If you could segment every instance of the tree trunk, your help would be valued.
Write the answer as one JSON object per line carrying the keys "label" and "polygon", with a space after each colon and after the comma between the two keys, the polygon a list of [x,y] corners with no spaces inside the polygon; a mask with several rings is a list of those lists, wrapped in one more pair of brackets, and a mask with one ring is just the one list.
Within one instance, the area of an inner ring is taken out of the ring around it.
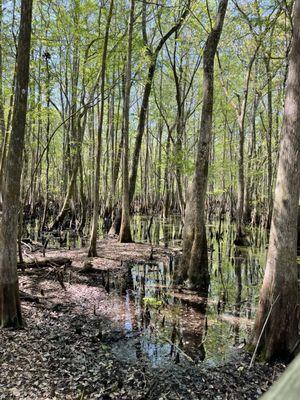
{"label": "tree trunk", "polygon": [[48,53],[45,53],[44,58],[45,58],[47,78],[46,79],[46,95],[47,99],[46,103],[47,111],[46,137],[47,148],[46,151],[46,175],[45,180],[46,178],[45,198],[43,214],[42,222],[41,223],[41,233],[45,228],[47,217],[48,206],[49,200],[49,174],[50,164],[49,153],[49,149],[50,127],[50,103],[51,99],[50,80],[49,58]]}
{"label": "tree trunk", "polygon": [[260,302],[256,317],[252,341],[253,345],[258,345],[258,351],[268,360],[276,358],[288,358],[299,351],[299,300],[297,254],[297,222],[300,182],[300,56],[299,52],[300,42],[300,0],[296,0],[294,4],[293,27],[294,25],[293,37],[290,55],[283,123],[283,135],[281,143],[274,202],[267,262],[263,283],[260,295]]}
{"label": "tree trunk", "polygon": [[209,280],[207,244],[204,213],[208,176],[208,167],[211,139],[214,90],[214,60],[223,26],[228,0],[220,0],[215,25],[212,29],[206,41],[203,56],[203,102],[197,154],[195,175],[190,190],[186,208],[184,232],[183,233],[183,253],[178,278],[183,281],[187,279],[192,287],[196,288],[205,295],[208,289]]}
{"label": "tree trunk", "polygon": [[[50,230],[56,229],[62,224],[65,217],[68,211],[68,206],[73,194],[80,165],[82,154],[82,146],[84,133],[86,125],[87,117],[87,109],[85,109],[84,112],[79,115],[77,119],[78,133],[78,141],[76,150],[76,154],[75,154],[72,168],[73,168],[68,187],[67,192],[64,199],[63,204],[57,216],[50,227]],[[81,123],[81,118],[83,120]]]}
{"label": "tree trunk", "polygon": [[31,31],[32,9],[32,0],[22,0],[21,5],[21,15],[19,37],[18,41],[17,62],[16,84],[11,136],[7,155],[5,175],[3,189],[3,209],[0,233],[0,321],[1,327],[18,327],[22,325],[22,320],[19,294],[17,270],[17,243],[18,217],[20,210],[20,185],[23,156],[28,91],[30,47]]}
{"label": "tree trunk", "polygon": [[132,167],[130,179],[129,194],[129,202],[131,203],[134,197],[140,153],[142,143],[142,139],[144,134],[145,126],[149,103],[149,99],[150,95],[155,72],[158,55],[160,51],[169,38],[176,32],[180,29],[189,12],[190,1],[187,1],[184,12],[182,14],[179,18],[178,22],[161,38],[157,46],[154,51],[151,51],[149,47],[147,41],[145,44],[148,49],[148,55],[150,59],[150,64],[148,68],[148,72],[147,79],[144,90],[141,108],[139,118],[138,128],[133,155]]}
{"label": "tree trunk", "polygon": [[248,245],[243,229],[244,221],[243,216],[244,211],[245,189],[244,161],[244,154],[245,132],[245,121],[247,104],[249,92],[249,88],[251,75],[252,67],[254,63],[258,49],[257,47],[254,54],[249,63],[247,72],[246,77],[243,103],[241,109],[237,112],[238,116],[239,134],[239,146],[238,169],[238,187],[237,210],[237,232],[236,237],[234,243],[237,245]]}
{"label": "tree trunk", "polygon": [[127,60],[125,82],[124,109],[124,117],[123,134],[124,139],[123,156],[123,185],[122,208],[122,217],[120,230],[119,241],[125,243],[132,242],[130,227],[130,214],[129,191],[128,171],[129,167],[129,122],[130,100],[131,78],[132,47],[133,28],[134,20],[134,16],[135,0],[131,0],[131,5],[129,21],[128,26],[128,39]]}
{"label": "tree trunk", "polygon": [[253,197],[254,189],[254,177],[252,176],[253,172],[252,172],[255,167],[253,160],[253,157],[256,158],[256,116],[260,98],[258,93],[255,93],[253,100],[253,106],[251,120],[251,131],[250,146],[250,150],[248,156],[248,168],[247,166],[248,174],[245,195],[243,217],[243,221],[247,224],[251,222],[252,213],[253,207],[252,203],[254,196]]}
{"label": "tree trunk", "polygon": [[2,19],[3,9],[2,0],[0,0],[0,124],[1,144],[1,149],[4,143],[5,133],[5,128],[4,109],[3,86],[3,73],[2,52],[2,39],[3,41],[2,34]]}
{"label": "tree trunk", "polygon": [[101,78],[100,89],[100,93],[101,99],[99,124],[98,128],[97,137],[97,147],[95,173],[94,181],[93,204],[93,211],[91,232],[90,241],[90,245],[88,253],[88,257],[96,257],[97,255],[96,245],[97,237],[99,214],[99,199],[100,177],[101,146],[103,127],[104,111],[104,107],[105,97],[104,99],[105,89],[106,68],[107,60],[107,52],[109,36],[110,25],[112,17],[114,4],[114,0],[110,0],[110,5],[106,27],[104,42],[103,46]]}
{"label": "tree trunk", "polygon": [[268,101],[268,125],[266,135],[267,143],[267,202],[268,200],[267,209],[267,227],[269,230],[271,221],[273,205],[272,196],[272,179],[273,175],[272,158],[272,145],[273,123],[273,117],[272,94],[272,75],[270,70],[271,56],[265,58],[266,71],[267,75],[267,83],[268,93],[267,97]]}

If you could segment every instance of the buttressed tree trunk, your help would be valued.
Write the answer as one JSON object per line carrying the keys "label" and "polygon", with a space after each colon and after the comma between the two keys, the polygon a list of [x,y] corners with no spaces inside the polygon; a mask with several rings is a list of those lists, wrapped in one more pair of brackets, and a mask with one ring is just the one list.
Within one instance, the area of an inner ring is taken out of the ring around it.
{"label": "buttressed tree trunk", "polygon": [[128,39],[127,60],[125,82],[124,111],[124,120],[123,135],[124,139],[123,156],[123,185],[122,208],[122,216],[119,240],[125,243],[132,242],[130,227],[130,220],[129,187],[129,177],[128,173],[129,161],[129,122],[130,100],[131,76],[132,41],[133,33],[134,14],[135,0],[131,0],[131,7],[128,28]]}
{"label": "buttressed tree trunk", "polygon": [[206,294],[208,289],[209,281],[208,262],[207,245],[204,213],[208,174],[208,166],[210,149],[212,125],[213,103],[214,73],[214,60],[222,30],[228,2],[228,0],[220,0],[215,25],[210,32],[206,41],[203,56],[203,102],[197,154],[195,175],[189,191],[186,208],[184,232],[183,233],[183,251],[181,263],[178,275],[180,281],[188,280],[191,286],[198,289],[201,293]]}
{"label": "buttressed tree trunk", "polygon": [[268,360],[276,358],[288,358],[299,351],[299,300],[297,254],[297,222],[300,182],[300,51],[300,0],[296,0],[294,4],[293,25],[293,36],[290,54],[283,122],[283,128],[275,192],[267,263],[262,287],[260,295],[260,301],[255,322],[252,341],[253,345],[258,345],[258,351]]}
{"label": "buttressed tree trunk", "polygon": [[18,217],[20,210],[20,184],[22,167],[25,130],[29,73],[30,46],[31,32],[32,6],[32,0],[22,0],[21,7],[21,15],[17,57],[17,68],[15,92],[15,99],[13,115],[11,135],[7,157],[5,175],[3,185],[3,206],[2,219],[0,229],[0,321],[1,327],[20,327],[22,322],[18,283],[17,268],[17,241]]}

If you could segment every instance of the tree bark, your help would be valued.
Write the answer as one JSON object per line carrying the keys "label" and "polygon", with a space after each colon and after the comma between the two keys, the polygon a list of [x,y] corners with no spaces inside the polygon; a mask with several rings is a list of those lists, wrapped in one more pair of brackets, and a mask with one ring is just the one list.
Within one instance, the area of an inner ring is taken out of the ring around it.
{"label": "tree bark", "polygon": [[267,77],[267,84],[268,92],[267,96],[268,102],[268,126],[266,134],[267,154],[267,202],[268,200],[267,208],[268,206],[267,213],[267,227],[269,230],[271,221],[273,204],[272,197],[272,179],[273,175],[272,154],[272,145],[273,123],[273,117],[272,84],[272,75],[270,69],[271,59],[271,55],[267,55],[270,57],[265,57],[265,62]]}
{"label": "tree bark", "polygon": [[3,87],[3,71],[2,52],[2,39],[3,41],[2,34],[2,17],[3,11],[2,6],[3,8],[2,0],[0,0],[0,124],[1,144],[1,150],[4,143],[5,133],[5,129],[4,108]]}
{"label": "tree bark", "polygon": [[293,36],[290,54],[283,122],[283,134],[281,143],[274,202],[267,262],[263,283],[260,295],[260,302],[256,317],[252,341],[253,345],[258,345],[258,351],[268,360],[278,358],[288,358],[299,351],[299,300],[297,254],[297,222],[300,182],[300,56],[299,52],[300,44],[300,0],[296,0],[294,4],[293,27]]}
{"label": "tree bark", "polygon": [[203,102],[196,163],[195,175],[189,193],[186,206],[185,223],[183,235],[183,253],[178,278],[183,281],[187,279],[192,287],[197,288],[203,295],[207,294],[209,280],[207,244],[204,213],[205,209],[205,201],[208,177],[208,164],[209,160],[212,126],[212,122],[214,91],[214,61],[223,26],[228,0],[220,0],[215,24],[207,38],[204,49],[203,58]]}
{"label": "tree bark", "polygon": [[0,323],[1,327],[18,327],[22,326],[22,320],[19,293],[17,270],[17,243],[18,217],[20,210],[20,186],[23,156],[27,104],[29,73],[30,45],[31,35],[32,5],[32,0],[22,0],[21,5],[21,15],[19,37],[18,42],[15,96],[11,135],[6,162],[6,166],[3,189],[3,210],[0,231]]}
{"label": "tree bark", "polygon": [[130,214],[129,191],[129,177],[128,173],[129,165],[129,122],[130,100],[131,78],[132,47],[134,16],[135,0],[131,0],[131,5],[129,21],[128,26],[128,37],[127,60],[125,82],[124,109],[124,115],[123,136],[124,140],[123,155],[123,185],[122,208],[122,216],[119,239],[120,242],[125,243],[132,242],[130,227]]}

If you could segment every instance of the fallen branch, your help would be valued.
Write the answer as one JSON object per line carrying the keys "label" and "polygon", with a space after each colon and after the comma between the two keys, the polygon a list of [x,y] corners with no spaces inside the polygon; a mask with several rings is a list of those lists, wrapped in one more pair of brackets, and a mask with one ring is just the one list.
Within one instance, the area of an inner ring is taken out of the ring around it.
{"label": "fallen branch", "polygon": [[25,261],[21,263],[18,263],[17,266],[19,269],[34,268],[41,268],[57,266],[61,266],[66,265],[68,266],[72,264],[72,260],[69,258],[63,257],[59,257],[57,258],[51,258],[43,259],[39,260],[35,259],[31,261]]}

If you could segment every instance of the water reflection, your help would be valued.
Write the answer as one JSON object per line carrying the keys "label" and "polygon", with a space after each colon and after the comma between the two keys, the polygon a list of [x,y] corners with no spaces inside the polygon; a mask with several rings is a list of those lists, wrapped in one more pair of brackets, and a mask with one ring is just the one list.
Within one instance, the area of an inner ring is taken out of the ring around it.
{"label": "water reflection", "polygon": [[[205,352],[202,337],[206,322],[205,315],[193,307],[184,306],[180,298],[188,295],[174,292],[172,278],[172,260],[167,266],[162,263],[143,265],[133,265],[130,271],[132,279],[132,287],[128,287],[127,293],[123,298],[124,309],[123,318],[123,326],[124,332],[132,340],[127,340],[123,346],[118,343],[113,350],[119,357],[131,360],[142,357],[150,360],[153,365],[161,365],[165,363],[176,362],[183,360],[204,360]],[[120,303],[118,296],[115,303]],[[116,289],[120,284],[120,279],[116,286]],[[196,301],[201,302],[198,297]],[[137,334],[132,336],[133,332]]]}
{"label": "water reflection", "polygon": [[[160,264],[134,265],[131,270],[132,287],[128,290],[124,300],[131,311],[124,319],[124,329],[128,334],[135,330],[139,332],[139,337],[134,339],[134,350],[130,349],[131,344],[126,341],[127,352],[118,344],[115,350],[118,356],[130,359],[134,357],[144,357],[155,365],[173,362],[183,362],[191,357],[195,362],[218,363],[224,361],[233,355],[236,347],[242,347],[247,340],[251,329],[253,315],[257,305],[259,288],[263,275],[263,267],[265,263],[267,236],[262,229],[249,230],[249,236],[252,246],[248,248],[238,248],[232,244],[236,233],[233,225],[222,223],[222,233],[219,226],[208,225],[209,251],[211,282],[207,304],[194,293],[173,286],[174,260],[167,265]],[[181,222],[179,218],[167,221],[153,219],[150,230],[146,219],[140,218],[135,221],[135,233],[137,241],[147,241],[172,247],[180,245],[181,229]],[[135,321],[135,324],[129,323],[128,318]]]}
{"label": "water reflection", "polygon": [[155,216],[150,217],[137,215],[132,218],[131,228],[132,228],[133,237],[136,242],[147,242],[151,243],[155,245],[164,245],[165,247],[178,245],[181,243],[182,235],[182,223],[181,219],[179,215],[173,215],[166,219]]}
{"label": "water reflection", "polygon": [[[133,360],[137,357],[144,357],[154,365],[189,360],[211,364],[219,363],[233,357],[235,347],[242,347],[247,340],[251,328],[253,312],[257,306],[259,286],[263,275],[262,267],[265,262],[266,252],[264,247],[237,248],[232,243],[234,236],[234,227],[228,225],[224,227],[222,238],[216,235],[216,229],[213,225],[208,227],[211,283],[207,302],[195,293],[173,285],[173,276],[175,260],[171,259],[168,264],[158,263],[150,263],[146,265],[132,265],[130,271],[131,283],[127,284],[126,294],[123,298],[125,310],[123,318],[123,324],[124,332],[130,336],[133,332],[138,332],[138,336],[124,343],[125,350],[118,342],[114,350],[119,357]],[[176,234],[170,242],[176,243]],[[174,230],[169,226],[169,233],[173,234]],[[121,292],[117,292],[116,296],[120,299]],[[265,241],[261,238],[260,243],[264,246]]]}
{"label": "water reflection", "polygon": [[[134,215],[131,220],[131,227],[133,240],[137,242],[147,242],[156,245],[163,245],[166,247],[171,246],[171,247],[180,245],[182,237],[182,222],[180,216],[176,215],[172,215],[167,220],[156,216],[149,217],[149,216]],[[48,248],[52,248],[56,249],[61,248],[67,248],[69,249],[80,248],[86,245],[89,237],[89,226],[87,225],[83,233],[79,235],[76,229],[69,228],[62,230],[56,229],[48,232],[44,231],[41,235],[39,232],[39,225],[38,220],[28,223],[23,229],[23,238],[27,238],[33,241],[43,243],[47,240],[48,244]],[[107,236],[107,223],[106,218],[100,218],[99,223],[99,228],[98,237],[101,238]]]}
{"label": "water reflection", "polygon": [[[207,231],[211,282],[207,301],[196,294],[182,288],[173,286],[173,275],[178,259],[172,259],[166,264],[150,262],[146,265],[131,265],[128,273],[121,277],[103,277],[103,283],[113,301],[116,320],[121,324],[128,339],[115,345],[113,351],[121,358],[133,361],[137,358],[144,358],[154,365],[170,364],[170,362],[183,362],[192,358],[195,362],[218,363],[226,360],[234,354],[236,347],[241,347],[247,341],[258,300],[258,292],[262,279],[266,256],[266,247],[268,239],[266,232],[262,228],[249,229],[248,236],[252,245],[247,248],[239,248],[233,245],[235,234],[235,227],[225,221],[207,225]],[[155,245],[181,248],[182,224],[179,216],[173,216],[167,219],[156,217],[133,216],[132,221],[132,232],[135,242],[149,242]],[[88,236],[78,237],[72,230],[49,234],[49,247],[83,247]],[[33,226],[27,233],[35,240],[40,240]],[[100,235],[104,236],[105,232],[101,230]]]}

